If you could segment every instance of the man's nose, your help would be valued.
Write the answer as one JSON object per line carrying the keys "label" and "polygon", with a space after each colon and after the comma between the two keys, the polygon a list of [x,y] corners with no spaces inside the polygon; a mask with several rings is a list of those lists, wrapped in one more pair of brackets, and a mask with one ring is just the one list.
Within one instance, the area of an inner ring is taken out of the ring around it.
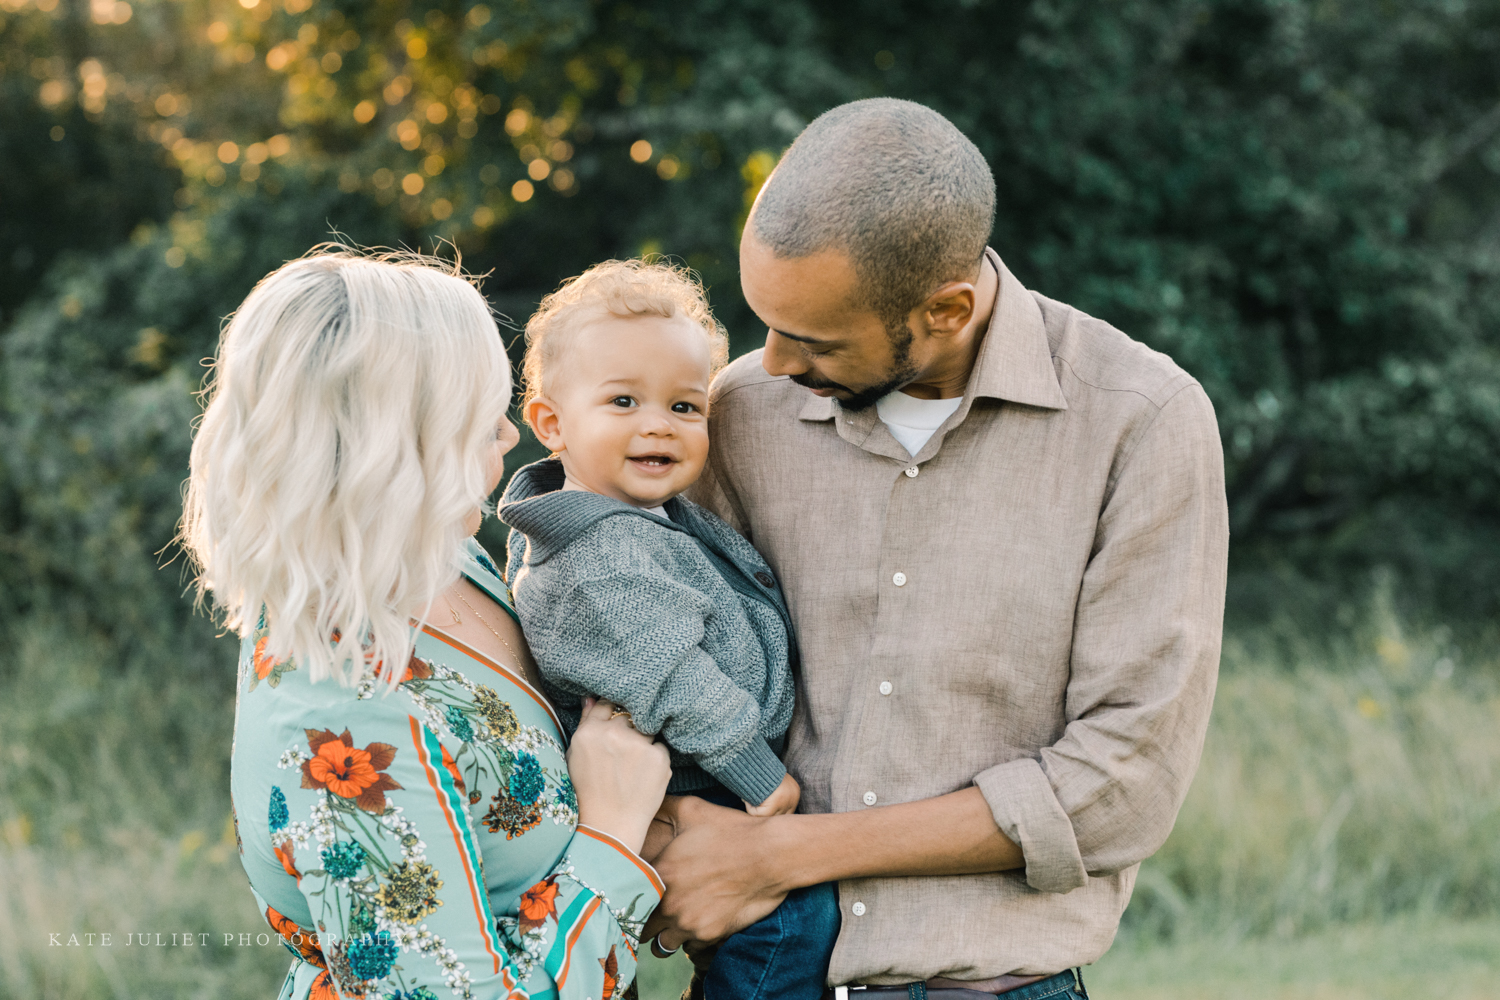
{"label": "man's nose", "polygon": [[774,329],[769,328],[762,360],[764,370],[769,374],[774,376],[803,374],[810,370],[810,365],[806,362],[802,353],[792,341],[782,336]]}

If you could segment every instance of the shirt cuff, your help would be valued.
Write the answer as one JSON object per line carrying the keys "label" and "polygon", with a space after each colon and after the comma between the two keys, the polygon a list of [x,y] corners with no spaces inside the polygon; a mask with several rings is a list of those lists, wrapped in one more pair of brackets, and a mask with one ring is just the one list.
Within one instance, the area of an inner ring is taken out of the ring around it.
{"label": "shirt cuff", "polygon": [[645,905],[633,909],[643,920],[659,902],[665,890],[664,885],[654,868],[613,836],[588,826],[579,825],[569,845],[566,858],[573,865],[585,887],[603,895],[611,910],[629,910],[633,900],[646,895]]}
{"label": "shirt cuff", "polygon": [[1034,889],[1045,892],[1065,893],[1085,885],[1088,879],[1072,824],[1039,763],[1032,758],[1023,758],[985,770],[973,780],[984,796],[1001,831],[1023,850],[1027,883]]}
{"label": "shirt cuff", "polygon": [[766,740],[757,735],[744,749],[726,761],[718,762],[711,768],[699,762],[710,773],[744,801],[753,805],[759,805],[775,791],[787,773],[785,766],[770,748]]}

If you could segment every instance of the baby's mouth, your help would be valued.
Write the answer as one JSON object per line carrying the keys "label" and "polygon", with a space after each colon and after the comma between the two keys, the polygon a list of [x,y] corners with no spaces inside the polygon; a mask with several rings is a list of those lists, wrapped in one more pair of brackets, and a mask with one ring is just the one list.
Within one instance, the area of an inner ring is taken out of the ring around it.
{"label": "baby's mouth", "polygon": [[659,471],[665,470],[678,461],[674,457],[662,454],[647,454],[649,455],[631,456],[629,461],[648,470]]}

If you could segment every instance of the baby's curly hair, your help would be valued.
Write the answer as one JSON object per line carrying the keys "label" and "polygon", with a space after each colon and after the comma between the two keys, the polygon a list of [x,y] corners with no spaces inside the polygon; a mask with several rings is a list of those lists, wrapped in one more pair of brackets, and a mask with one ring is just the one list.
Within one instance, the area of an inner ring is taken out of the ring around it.
{"label": "baby's curly hair", "polygon": [[657,257],[638,259],[604,261],[569,280],[543,299],[525,327],[526,352],[523,365],[524,392],[521,404],[523,412],[531,400],[542,394],[567,334],[585,314],[603,312],[619,317],[654,316],[669,318],[680,314],[702,327],[711,346],[711,374],[716,373],[728,362],[728,334],[710,310],[704,286],[693,271]]}

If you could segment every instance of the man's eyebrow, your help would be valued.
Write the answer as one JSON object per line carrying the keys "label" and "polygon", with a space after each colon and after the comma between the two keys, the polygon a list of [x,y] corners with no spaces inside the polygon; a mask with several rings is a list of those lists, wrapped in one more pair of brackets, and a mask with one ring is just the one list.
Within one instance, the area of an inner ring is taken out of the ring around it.
{"label": "man's eyebrow", "polygon": [[803,343],[819,345],[834,343],[834,339],[818,339],[790,333],[777,329],[771,328],[777,335],[787,339]]}

